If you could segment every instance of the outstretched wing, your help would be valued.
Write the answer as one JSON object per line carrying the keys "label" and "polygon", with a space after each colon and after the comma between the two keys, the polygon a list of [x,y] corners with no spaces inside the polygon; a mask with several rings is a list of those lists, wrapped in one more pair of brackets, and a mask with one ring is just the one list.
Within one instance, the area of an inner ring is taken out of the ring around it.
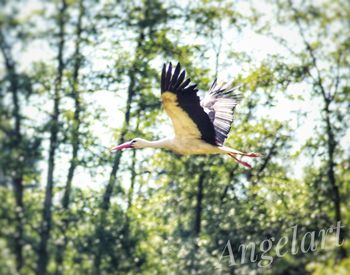
{"label": "outstretched wing", "polygon": [[207,95],[200,103],[209,117],[214,126],[215,131],[216,135],[216,141],[218,145],[222,145],[227,137],[230,131],[231,125],[233,121],[234,110],[241,97],[239,94],[232,93],[237,89],[224,84],[217,86],[217,80],[215,79]]}
{"label": "outstretched wing", "polygon": [[200,100],[197,94],[196,85],[190,85],[190,79],[185,80],[186,74],[185,70],[181,71],[180,63],[179,62],[173,72],[171,62],[168,67],[164,63],[161,79],[161,96],[164,108],[169,117],[171,118],[176,137],[181,138],[186,138],[201,139],[211,144],[216,145],[216,136],[214,126],[208,115],[204,110],[200,103]]}

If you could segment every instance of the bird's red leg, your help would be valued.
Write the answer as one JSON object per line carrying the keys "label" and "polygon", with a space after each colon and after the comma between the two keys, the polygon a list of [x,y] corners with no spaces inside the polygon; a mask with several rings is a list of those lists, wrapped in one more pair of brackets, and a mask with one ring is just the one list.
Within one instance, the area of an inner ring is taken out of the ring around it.
{"label": "bird's red leg", "polygon": [[245,156],[253,158],[259,157],[262,155],[258,153],[249,152],[251,153],[239,153],[239,155]]}
{"label": "bird's red leg", "polygon": [[235,161],[244,166],[251,169],[252,167],[249,163],[242,161],[237,158],[236,157],[234,153],[229,153],[227,154],[235,160]]}
{"label": "bird's red leg", "polygon": [[261,154],[257,153],[253,153],[253,152],[246,153],[236,150],[235,149],[224,146],[218,148],[222,149],[221,150],[230,154],[245,156],[253,158],[260,157],[261,157]]}

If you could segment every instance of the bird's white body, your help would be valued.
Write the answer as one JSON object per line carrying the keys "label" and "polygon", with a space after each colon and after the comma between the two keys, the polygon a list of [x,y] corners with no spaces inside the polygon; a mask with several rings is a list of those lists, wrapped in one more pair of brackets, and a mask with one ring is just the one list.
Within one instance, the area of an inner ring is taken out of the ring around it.
{"label": "bird's white body", "polygon": [[172,138],[168,138],[156,141],[149,141],[141,139],[137,139],[137,141],[134,146],[134,148],[145,148],[150,147],[157,148],[161,148],[170,150],[182,155],[201,154],[215,154],[226,153],[228,152],[219,148],[221,147],[214,146],[203,141],[199,139],[181,138],[174,137]]}
{"label": "bird's white body", "polygon": [[243,166],[251,168],[249,164],[241,160],[237,159],[237,155],[252,157],[257,157],[261,155],[254,153],[244,153],[228,147],[224,146],[214,146],[203,141],[199,139],[187,138],[180,137],[176,137],[171,138],[167,138],[159,140],[153,141],[149,141],[144,139],[138,138],[133,139],[132,141],[121,145],[117,147],[118,151],[121,148],[133,148],[137,149],[146,148],[161,148],[170,150],[182,155],[215,154],[227,154],[234,159]]}
{"label": "bird's white body", "polygon": [[199,139],[181,138],[176,137],[161,139],[162,140],[150,141],[139,138],[133,139],[136,141],[133,145],[133,148],[139,149],[144,148],[161,148],[170,150],[182,155],[203,154],[225,154],[230,153],[241,154],[245,154],[241,152],[225,146],[214,146],[203,141]]}
{"label": "bird's white body", "polygon": [[209,144],[199,139],[179,138],[174,137],[176,138],[174,138],[170,140],[170,144],[171,144],[169,149],[179,154],[185,155],[200,154],[217,154],[224,153],[219,147]]}

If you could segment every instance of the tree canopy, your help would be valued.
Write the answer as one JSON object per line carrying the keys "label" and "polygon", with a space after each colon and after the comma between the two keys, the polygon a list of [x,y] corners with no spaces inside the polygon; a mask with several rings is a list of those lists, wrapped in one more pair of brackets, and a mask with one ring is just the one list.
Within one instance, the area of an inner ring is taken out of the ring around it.
{"label": "tree canopy", "polygon": [[[0,200],[0,274],[331,274],[350,274],[349,240],[350,212],[350,133],[349,129],[350,87],[350,3],[343,0],[302,1],[156,0],[101,1],[83,0],[1,0],[0,21]],[[215,77],[239,87],[242,99],[236,109],[235,118],[226,145],[239,150],[260,152],[264,156],[253,161],[253,169],[246,170],[227,156],[180,156],[165,150],[151,149],[110,152],[110,147],[136,137],[152,140],[163,138],[171,134],[171,124],[162,108],[160,98],[160,77],[162,64],[180,62],[193,82],[198,84],[200,96],[204,96]]]}

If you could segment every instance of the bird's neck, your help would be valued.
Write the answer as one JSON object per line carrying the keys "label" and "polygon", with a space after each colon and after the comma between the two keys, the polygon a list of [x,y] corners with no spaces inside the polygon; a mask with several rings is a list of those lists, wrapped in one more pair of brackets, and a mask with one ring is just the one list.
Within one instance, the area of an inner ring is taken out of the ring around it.
{"label": "bird's neck", "polygon": [[169,148],[170,145],[171,147],[171,140],[167,138],[166,139],[162,139],[153,141],[147,141],[147,147],[154,148]]}

